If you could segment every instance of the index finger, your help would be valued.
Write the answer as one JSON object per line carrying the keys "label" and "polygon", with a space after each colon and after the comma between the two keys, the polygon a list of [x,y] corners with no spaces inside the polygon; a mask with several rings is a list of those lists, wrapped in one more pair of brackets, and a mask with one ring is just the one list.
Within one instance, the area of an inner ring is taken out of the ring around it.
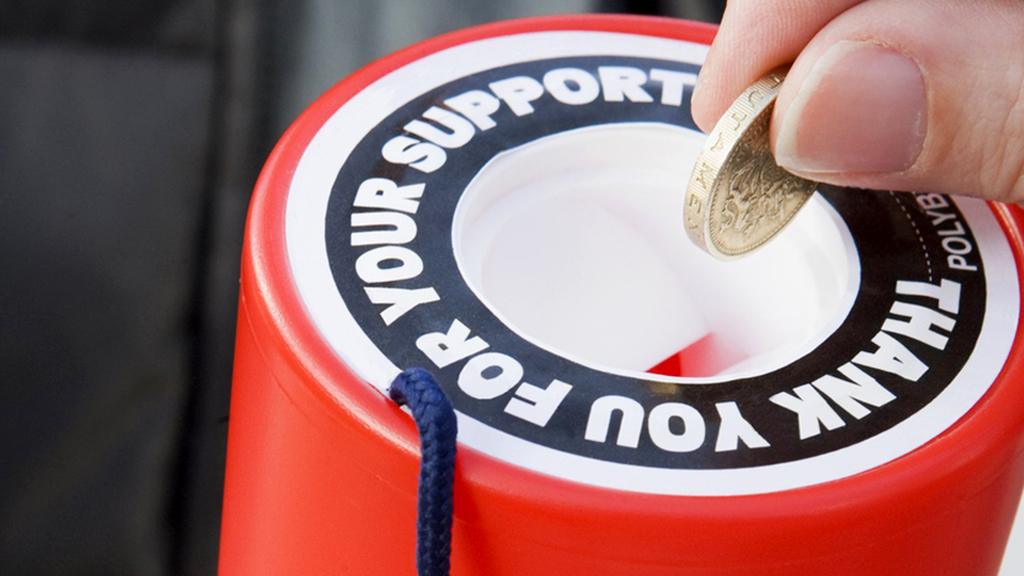
{"label": "index finger", "polygon": [[745,88],[775,68],[793,62],[802,50],[828,22],[863,0],[730,0],[727,4],[722,23],[700,75],[692,100],[692,112],[697,125],[706,132],[710,131],[727,108]]}

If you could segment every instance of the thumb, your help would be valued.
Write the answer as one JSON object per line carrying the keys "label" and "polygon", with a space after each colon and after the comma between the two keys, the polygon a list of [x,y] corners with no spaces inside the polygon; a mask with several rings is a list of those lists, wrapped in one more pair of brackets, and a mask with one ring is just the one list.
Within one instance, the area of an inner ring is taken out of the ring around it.
{"label": "thumb", "polygon": [[776,160],[783,168],[810,179],[844,186],[964,194],[1011,202],[1024,202],[1024,5],[1014,1],[989,0],[969,3],[937,2],[930,0],[869,0],[837,16],[817,34],[793,65],[781,91],[771,127]]}

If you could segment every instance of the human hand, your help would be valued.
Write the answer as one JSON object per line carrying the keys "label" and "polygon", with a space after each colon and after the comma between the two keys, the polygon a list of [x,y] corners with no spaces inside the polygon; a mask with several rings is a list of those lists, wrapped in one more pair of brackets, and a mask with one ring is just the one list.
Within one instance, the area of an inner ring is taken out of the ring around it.
{"label": "human hand", "polygon": [[693,115],[699,127],[708,132],[732,101],[751,83],[775,68],[793,63],[774,110],[771,138],[777,162],[787,170],[810,179],[843,186],[965,194],[1009,202],[1024,202],[1024,2],[1017,0],[730,0],[719,32],[701,74],[693,100]]}

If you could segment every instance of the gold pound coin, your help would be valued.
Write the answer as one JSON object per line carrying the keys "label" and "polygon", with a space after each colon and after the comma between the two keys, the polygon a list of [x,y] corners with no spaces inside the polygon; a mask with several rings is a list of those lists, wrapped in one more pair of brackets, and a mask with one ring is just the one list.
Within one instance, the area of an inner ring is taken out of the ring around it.
{"label": "gold pound coin", "polygon": [[773,72],[747,88],[725,113],[711,132],[692,172],[685,200],[684,221],[687,233],[694,243],[717,258],[730,259],[746,254],[761,246],[781,231],[814,192],[817,183],[794,176],[778,166],[770,150],[769,131],[771,115],[780,86],[785,76],[782,72]]}

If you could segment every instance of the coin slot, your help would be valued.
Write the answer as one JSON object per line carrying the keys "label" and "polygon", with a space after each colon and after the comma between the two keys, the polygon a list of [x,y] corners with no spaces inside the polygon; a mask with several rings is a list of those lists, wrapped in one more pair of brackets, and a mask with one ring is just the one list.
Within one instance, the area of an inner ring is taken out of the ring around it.
{"label": "coin slot", "polygon": [[686,237],[682,224],[684,189],[691,169],[705,139],[701,133],[668,125],[639,123],[607,125],[560,133],[498,155],[485,166],[466,189],[455,214],[453,244],[461,273],[478,298],[510,328],[542,348],[599,370],[665,380],[759,374],[774,370],[809,352],[834,331],[850,311],[859,279],[859,263],[848,229],[822,198],[814,197],[782,234],[754,254],[724,263],[700,251]]}

